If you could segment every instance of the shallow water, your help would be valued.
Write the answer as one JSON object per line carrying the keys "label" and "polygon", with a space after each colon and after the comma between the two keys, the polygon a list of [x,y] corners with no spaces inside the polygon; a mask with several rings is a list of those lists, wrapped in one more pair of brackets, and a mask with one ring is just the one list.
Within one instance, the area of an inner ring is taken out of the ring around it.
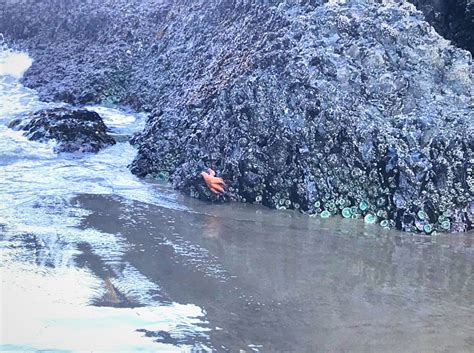
{"label": "shallow water", "polygon": [[[48,106],[38,100],[34,92],[23,87],[17,80],[30,63],[26,55],[3,50],[0,54],[0,171],[1,333],[0,350],[5,351],[169,351],[356,352],[470,352],[474,349],[474,264],[473,233],[427,237],[402,234],[358,221],[335,218],[327,220],[242,204],[208,204],[178,194],[165,185],[139,180],[129,173],[128,166],[136,152],[127,142],[121,142],[95,155],[53,154],[53,145],[29,141],[20,134],[4,127],[14,115]],[[109,107],[89,107],[100,113],[119,141],[141,128],[144,116]]]}

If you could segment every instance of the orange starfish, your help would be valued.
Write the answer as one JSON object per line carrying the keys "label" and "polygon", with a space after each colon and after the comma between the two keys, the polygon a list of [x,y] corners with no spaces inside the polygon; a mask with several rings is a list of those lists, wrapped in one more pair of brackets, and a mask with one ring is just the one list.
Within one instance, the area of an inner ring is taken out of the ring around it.
{"label": "orange starfish", "polygon": [[216,172],[209,168],[207,172],[205,171],[201,172],[201,176],[202,176],[206,185],[211,192],[215,194],[220,194],[224,193],[225,189],[224,190],[225,185],[224,180],[220,177],[215,177]]}

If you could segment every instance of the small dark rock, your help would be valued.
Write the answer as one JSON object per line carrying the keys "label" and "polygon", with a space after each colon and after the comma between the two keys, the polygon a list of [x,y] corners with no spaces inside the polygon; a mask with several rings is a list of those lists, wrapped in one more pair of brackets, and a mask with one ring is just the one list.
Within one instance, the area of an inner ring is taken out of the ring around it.
{"label": "small dark rock", "polygon": [[108,146],[115,144],[115,140],[107,134],[107,128],[102,119],[97,113],[82,109],[78,109],[62,107],[37,111],[11,121],[8,126],[15,130],[23,130],[25,135],[31,140],[43,142],[50,140],[57,140],[57,145],[54,152],[96,152]]}

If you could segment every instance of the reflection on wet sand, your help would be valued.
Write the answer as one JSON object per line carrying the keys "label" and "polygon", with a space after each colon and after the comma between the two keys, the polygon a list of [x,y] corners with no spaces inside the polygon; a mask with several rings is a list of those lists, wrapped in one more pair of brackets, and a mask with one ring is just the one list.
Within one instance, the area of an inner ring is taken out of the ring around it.
{"label": "reflection on wet sand", "polygon": [[[38,199],[33,205],[24,204],[11,215],[7,213],[0,215],[0,222],[5,224],[0,233],[1,316],[2,320],[0,350],[5,351],[106,351],[187,351],[194,347],[207,351],[208,331],[206,318],[202,309],[191,303],[177,303],[168,299],[164,300],[159,285],[146,277],[123,258],[130,246],[120,233],[113,234],[90,229],[77,229],[78,221],[88,213],[70,205],[59,197]],[[150,332],[164,334],[150,336]]]}
{"label": "reflection on wet sand", "polygon": [[352,221],[314,219],[291,212],[277,212],[249,205],[212,205],[185,198],[179,201],[189,206],[190,211],[170,209],[108,196],[84,195],[76,199],[79,205],[92,213],[84,218],[82,227],[112,234],[120,234],[127,246],[122,258],[152,282],[159,283],[164,298],[180,303],[192,303],[204,309],[211,328],[210,336],[213,347],[218,350],[235,349],[270,351],[433,352],[453,351],[469,352],[474,344],[474,251],[472,247],[472,233],[427,238],[392,232]]}
{"label": "reflection on wet sand", "polygon": [[88,351],[106,351],[121,352],[162,350],[168,352],[180,352],[187,349],[185,345],[178,347],[182,342],[176,341],[174,346],[143,335],[143,330],[154,332],[182,332],[184,328],[195,335],[195,345],[201,337],[205,337],[206,329],[202,327],[203,312],[198,306],[175,304],[130,308],[95,307],[90,305],[89,297],[99,296],[105,291],[99,280],[90,274],[90,270],[73,267],[42,268],[35,265],[14,263],[9,265],[9,271],[2,274],[2,321],[9,325],[2,325],[2,340],[0,344],[0,351],[14,351],[31,352],[38,351],[57,352]]}

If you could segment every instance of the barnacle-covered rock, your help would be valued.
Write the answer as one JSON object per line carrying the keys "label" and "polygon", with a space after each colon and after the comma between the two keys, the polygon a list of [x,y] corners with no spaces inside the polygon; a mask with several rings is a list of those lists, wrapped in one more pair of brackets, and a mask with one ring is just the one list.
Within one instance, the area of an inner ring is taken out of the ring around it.
{"label": "barnacle-covered rock", "polygon": [[[242,22],[234,23],[246,36],[245,40],[230,42],[229,61],[238,61],[245,51],[245,70],[223,82],[206,81],[206,90],[192,92],[193,103],[163,109],[159,118],[151,119],[140,140],[138,156],[131,169],[140,176],[164,169],[169,170],[175,186],[201,198],[217,198],[197,184],[195,177],[200,169],[210,167],[217,170],[230,188],[224,199],[253,202],[257,199],[270,207],[299,209],[309,213],[320,213],[323,218],[336,214],[354,218],[363,217],[366,222],[413,232],[464,231],[473,228],[467,212],[473,207],[473,191],[467,183],[472,172],[473,144],[473,112],[470,100],[473,81],[473,68],[470,53],[456,49],[436,33],[409,4],[385,2],[383,6],[361,1],[305,7],[286,4],[244,12]],[[269,29],[258,34],[249,23],[263,23]],[[220,86],[211,97],[206,96],[214,84]],[[146,168],[141,168],[145,156]],[[150,158],[151,145],[155,151]],[[236,72],[241,66],[234,64]]]}
{"label": "barnacle-covered rock", "polygon": [[107,134],[107,128],[102,119],[96,112],[80,109],[61,107],[49,109],[40,110],[12,120],[9,124],[10,128],[24,131],[24,135],[31,140],[43,142],[54,140],[56,141],[55,152],[96,152],[110,145],[115,144],[115,140]]}
{"label": "barnacle-covered rock", "polygon": [[[15,38],[17,44],[29,50],[35,60],[25,79],[27,85],[37,88],[43,98],[82,102],[113,101],[153,111],[143,132],[132,139],[139,152],[131,167],[132,172],[140,176],[168,177],[175,186],[195,197],[258,203],[280,209],[292,208],[326,217],[337,214],[408,231],[431,233],[435,231],[464,231],[472,228],[474,215],[473,66],[471,53],[457,48],[437,33],[415,6],[403,0],[252,0],[230,1],[178,0],[173,2],[109,0],[93,2],[70,1],[66,7],[58,6],[59,0],[41,2],[9,3],[0,17],[0,31]],[[227,192],[223,197],[211,194],[202,183],[199,173],[210,167],[226,180]],[[41,21],[31,21],[24,13],[37,13]]]}

